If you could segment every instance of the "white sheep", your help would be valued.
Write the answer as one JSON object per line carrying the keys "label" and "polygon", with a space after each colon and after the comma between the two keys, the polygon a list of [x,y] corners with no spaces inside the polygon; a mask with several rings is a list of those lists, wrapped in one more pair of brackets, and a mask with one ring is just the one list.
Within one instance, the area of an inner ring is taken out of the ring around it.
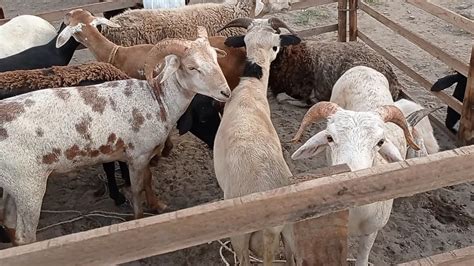
{"label": "white sheep", "polygon": [[46,44],[57,35],[56,29],[47,21],[39,17],[30,15],[22,15],[14,18],[0,26],[0,40],[4,40],[0,42],[0,58],[2,58],[10,56],[32,47]]}
{"label": "white sheep", "polygon": [[[267,19],[259,19],[241,18],[232,21],[222,28],[237,27],[249,29],[246,35],[227,38],[226,44],[232,47],[239,47],[246,46],[247,52],[247,62],[239,84],[233,91],[232,98],[225,106],[220,126],[217,132],[214,144],[214,165],[216,177],[226,199],[238,197],[257,192],[269,190],[288,185],[289,179],[292,175],[284,159],[280,141],[271,120],[270,109],[267,97],[267,90],[270,64],[275,58],[280,46],[285,46],[299,43],[300,39],[294,35],[281,35],[274,32],[279,32],[279,28],[288,28],[283,22],[275,18]],[[264,265],[271,265],[276,251],[279,245],[280,233],[283,233],[287,250],[294,250],[291,225],[284,225],[271,228],[264,228],[262,234],[247,234],[231,237],[232,245],[237,255],[240,265],[250,265],[249,254],[249,248],[251,238],[263,236],[263,259]],[[291,252],[286,252],[287,260],[292,261]],[[261,251],[261,247],[250,247],[255,252]]]}
{"label": "white sheep", "polygon": [[[16,244],[23,244],[35,241],[35,234],[48,176],[52,173],[64,173],[89,165],[119,160],[127,162],[129,166],[135,218],[142,218],[143,212],[140,196],[144,189],[149,204],[154,203],[160,208],[159,202],[152,190],[147,192],[143,182],[151,182],[149,163],[153,156],[160,153],[167,137],[179,118],[185,111],[196,93],[201,93],[222,101],[228,100],[231,92],[218,65],[216,49],[210,46],[205,29],[199,26],[199,38],[194,41],[171,39],[160,42],[150,51],[145,69],[147,81],[133,79],[109,82],[91,86],[49,89],[28,93],[0,101],[0,181],[0,185],[16,202],[8,201],[4,225],[9,229],[16,227],[16,234],[11,237]],[[159,73],[157,77],[153,77],[155,70]],[[153,197],[152,203],[148,197]]]}
{"label": "white sheep", "polygon": [[[419,150],[411,134],[403,113],[395,106],[390,93],[388,80],[384,75],[374,69],[362,66],[358,66],[349,70],[341,76],[334,86],[331,97],[331,102],[319,102],[308,110],[294,139],[296,141],[300,139],[305,128],[313,122],[323,119],[328,118],[327,127],[312,137],[291,156],[293,160],[311,157],[327,148],[327,157],[329,165],[346,164],[354,171],[369,168],[374,165],[394,161],[399,161],[405,159],[407,142],[414,150]],[[388,221],[392,207],[393,199],[352,208],[349,212],[349,222],[348,227],[350,235],[359,236],[359,246],[356,265],[367,265],[370,251],[375,240],[377,233]]]}

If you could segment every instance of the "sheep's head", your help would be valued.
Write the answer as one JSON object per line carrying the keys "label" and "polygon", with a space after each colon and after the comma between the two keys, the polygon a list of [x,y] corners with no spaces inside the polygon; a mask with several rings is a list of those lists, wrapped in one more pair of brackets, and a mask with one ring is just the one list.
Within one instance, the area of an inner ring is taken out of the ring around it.
{"label": "sheep's head", "polygon": [[73,37],[79,42],[85,45],[85,41],[90,33],[93,32],[100,34],[96,28],[101,25],[105,25],[109,27],[120,27],[120,25],[110,21],[106,18],[93,16],[89,11],[81,9],[75,9],[66,14],[64,18],[63,22],[66,26],[58,36],[56,43],[56,47],[58,48],[62,46],[72,37]]}
{"label": "sheep's head", "polygon": [[155,89],[159,89],[160,84],[168,79],[173,78],[182,88],[211,97],[219,101],[226,101],[230,99],[231,91],[219,66],[217,60],[217,56],[226,56],[225,52],[217,48],[212,47],[209,43],[206,28],[198,26],[198,39],[191,41],[176,39],[168,39],[161,41],[153,47],[148,54],[145,64],[145,74],[148,81]]}
{"label": "sheep's head", "polygon": [[[262,50],[267,55],[270,62],[275,59],[280,47],[292,45],[300,43],[301,40],[284,22],[277,18],[261,19],[239,18],[230,22],[218,31],[221,31],[230,27],[235,27],[246,28],[247,32],[245,36],[236,36],[228,37],[225,44],[230,47],[247,47],[247,59],[258,64],[262,62],[253,61],[260,57]],[[280,34],[281,27],[286,29],[292,34]]]}
{"label": "sheep's head", "polygon": [[410,132],[405,118],[403,114],[397,107],[392,105],[382,106],[376,110],[367,112],[358,112],[342,109],[337,104],[328,102],[319,102],[308,110],[293,141],[298,141],[301,137],[306,127],[312,123],[324,118],[328,118],[327,128],[313,136],[292,155],[293,160],[311,157],[321,152],[326,148],[330,148],[331,162],[333,165],[346,163],[353,171],[367,168],[372,166],[378,152],[390,162],[404,160],[398,149],[386,136],[384,124],[391,121],[403,130],[407,142],[414,150],[419,150]]}

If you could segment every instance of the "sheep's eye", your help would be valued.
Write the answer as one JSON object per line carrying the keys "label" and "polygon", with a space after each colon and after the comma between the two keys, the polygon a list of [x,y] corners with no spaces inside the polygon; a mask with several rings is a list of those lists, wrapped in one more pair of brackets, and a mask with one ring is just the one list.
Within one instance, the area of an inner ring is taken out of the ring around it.
{"label": "sheep's eye", "polygon": [[191,71],[198,70],[194,67],[190,66],[187,68]]}
{"label": "sheep's eye", "polygon": [[327,139],[328,143],[330,143],[334,141],[331,135],[330,137],[328,134]]}
{"label": "sheep's eye", "polygon": [[381,147],[384,143],[385,142],[384,139],[381,139],[377,144],[377,146]]}
{"label": "sheep's eye", "polygon": [[276,46],[274,46],[272,47],[273,51],[277,51],[278,47]]}

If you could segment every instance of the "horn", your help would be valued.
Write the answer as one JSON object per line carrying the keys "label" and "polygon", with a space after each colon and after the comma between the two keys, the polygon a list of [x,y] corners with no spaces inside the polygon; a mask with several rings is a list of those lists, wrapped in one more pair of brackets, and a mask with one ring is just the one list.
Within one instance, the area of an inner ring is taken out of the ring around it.
{"label": "horn", "polygon": [[442,108],[442,106],[438,106],[440,107],[435,107],[431,108],[423,109],[418,110],[411,113],[406,117],[407,122],[411,127],[415,127],[423,118],[436,111]]}
{"label": "horn", "polygon": [[200,38],[208,39],[208,34],[206,28],[202,26],[198,26],[197,29],[197,37]]}
{"label": "horn", "polygon": [[307,111],[295,136],[291,141],[295,143],[300,140],[305,130],[309,125],[318,121],[319,120],[324,119],[337,112],[341,108],[336,104],[331,102],[323,101],[315,104]]}
{"label": "horn", "polygon": [[273,17],[268,19],[268,22],[273,29],[279,33],[280,33],[280,28],[284,28],[288,30],[291,34],[296,35],[296,33],[291,29],[281,20],[275,17]]}
{"label": "horn", "polygon": [[231,21],[224,26],[216,32],[218,33],[225,29],[232,27],[238,27],[247,29],[252,23],[253,21],[253,19],[246,17],[241,17],[243,18],[238,18]]}
{"label": "horn", "polygon": [[391,122],[395,124],[401,128],[403,130],[405,138],[409,146],[413,148],[415,150],[420,150],[419,146],[416,143],[412,135],[411,134],[406,120],[405,117],[399,108],[393,105],[383,105],[385,106],[380,106],[376,111],[380,116],[384,122]]}
{"label": "horn", "polygon": [[167,55],[174,54],[178,56],[183,56],[189,47],[188,43],[182,40],[174,39],[169,39],[161,41],[152,48],[147,55],[147,58],[145,62],[144,68],[145,76],[147,80],[150,84],[153,84],[153,71],[156,65],[162,61]]}

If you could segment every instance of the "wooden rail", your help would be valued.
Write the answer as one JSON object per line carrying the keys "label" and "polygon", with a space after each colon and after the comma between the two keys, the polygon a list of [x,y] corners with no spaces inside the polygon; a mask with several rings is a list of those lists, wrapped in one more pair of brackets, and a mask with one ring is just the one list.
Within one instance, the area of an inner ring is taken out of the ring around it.
{"label": "wooden rail", "polygon": [[291,10],[295,10],[304,9],[317,6],[334,3],[338,1],[336,0],[308,0],[306,1],[297,2],[292,4],[291,5]]}
{"label": "wooden rail", "polygon": [[360,171],[333,175],[265,192],[257,193],[238,198],[220,201],[160,215],[113,225],[8,249],[0,251],[0,265],[70,265],[72,257],[75,264],[81,265],[122,263],[177,250],[238,234],[251,232],[267,227],[314,217],[319,217],[352,207],[393,198],[409,196],[414,194],[474,180],[474,145],[460,148],[410,160],[377,166]]}
{"label": "wooden rail", "polygon": [[324,33],[336,31],[338,30],[338,24],[332,24],[330,25],[322,26],[305,30],[302,30],[297,32],[298,36],[302,37],[306,37],[323,34]]}
{"label": "wooden rail", "polygon": [[458,137],[459,137],[459,144],[464,145],[469,145],[474,142],[474,44],[471,51],[470,63],[471,67],[469,73],[466,86],[465,95],[463,103],[463,107]]}
{"label": "wooden rail", "polygon": [[455,250],[440,254],[400,264],[396,266],[432,266],[436,265],[457,266],[467,266],[474,265],[474,246],[464,248]]}
{"label": "wooden rail", "polygon": [[436,92],[430,91],[432,83],[427,80],[415,71],[395,57],[368,37],[363,31],[359,30],[358,33],[358,37],[365,43],[384,57],[411,78],[417,82],[424,88],[432,94],[439,98],[442,101],[459,113],[461,113],[462,109],[462,103],[455,98],[449,95],[442,91]]}
{"label": "wooden rail", "polygon": [[407,2],[435,16],[472,34],[474,34],[474,21],[460,15],[450,10],[440,6],[436,5],[425,0],[404,0]]}
{"label": "wooden rail", "polygon": [[443,62],[454,69],[466,76],[469,71],[469,66],[459,60],[448,54],[438,47],[425,40],[416,34],[404,28],[404,27],[388,18],[371,7],[361,1],[359,4],[360,9],[400,35],[404,37],[411,42],[430,54]]}
{"label": "wooden rail", "polygon": [[[37,14],[35,15],[41,17],[44,19],[51,22],[61,20],[63,19],[65,14],[70,11],[79,8],[86,9],[94,14],[98,13],[102,13],[108,11],[132,7],[142,2],[141,0],[115,0],[110,2],[103,2],[84,5],[63,9],[44,13]],[[4,24],[10,20],[10,18],[5,19],[0,19],[0,25]]]}

